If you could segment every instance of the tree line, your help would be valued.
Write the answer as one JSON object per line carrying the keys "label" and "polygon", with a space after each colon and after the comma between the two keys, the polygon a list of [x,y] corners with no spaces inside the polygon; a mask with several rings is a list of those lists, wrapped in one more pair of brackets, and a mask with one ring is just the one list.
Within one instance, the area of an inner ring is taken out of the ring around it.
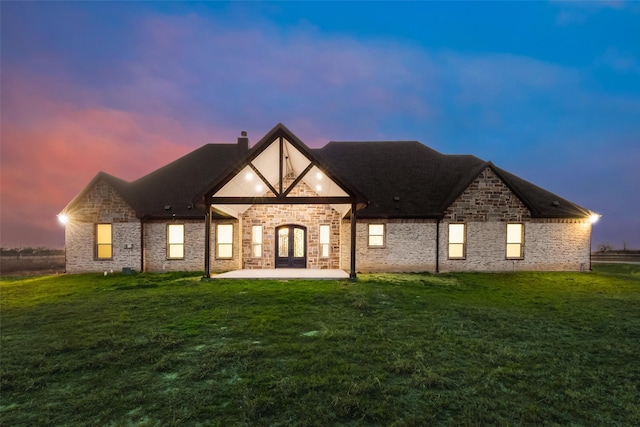
{"label": "tree line", "polygon": [[21,248],[5,248],[1,247],[0,250],[0,256],[4,257],[7,256],[11,256],[15,257],[22,256],[49,256],[64,255],[64,249],[56,249],[40,247],[35,248],[31,247]]}

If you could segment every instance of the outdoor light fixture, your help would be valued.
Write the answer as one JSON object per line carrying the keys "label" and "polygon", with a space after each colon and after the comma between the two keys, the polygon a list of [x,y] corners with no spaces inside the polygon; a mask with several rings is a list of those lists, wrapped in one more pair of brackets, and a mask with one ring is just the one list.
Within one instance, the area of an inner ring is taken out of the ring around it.
{"label": "outdoor light fixture", "polygon": [[317,172],[316,177],[319,180],[321,180],[323,176],[321,172]]}
{"label": "outdoor light fixture", "polygon": [[592,213],[588,218],[590,223],[593,224],[597,222],[600,218],[602,215],[596,213]]}
{"label": "outdoor light fixture", "polygon": [[66,225],[69,221],[69,217],[65,214],[58,214],[57,217],[60,223],[64,225]]}

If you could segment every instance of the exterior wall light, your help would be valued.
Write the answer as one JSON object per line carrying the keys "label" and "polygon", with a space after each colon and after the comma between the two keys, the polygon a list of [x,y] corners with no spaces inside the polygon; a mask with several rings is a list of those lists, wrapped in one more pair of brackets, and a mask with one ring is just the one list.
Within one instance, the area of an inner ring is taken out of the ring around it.
{"label": "exterior wall light", "polygon": [[57,215],[58,220],[62,225],[66,225],[69,221],[69,219],[68,215],[62,213]]}
{"label": "exterior wall light", "polygon": [[595,224],[601,217],[602,215],[596,213],[592,213],[589,217],[588,219],[591,224]]}

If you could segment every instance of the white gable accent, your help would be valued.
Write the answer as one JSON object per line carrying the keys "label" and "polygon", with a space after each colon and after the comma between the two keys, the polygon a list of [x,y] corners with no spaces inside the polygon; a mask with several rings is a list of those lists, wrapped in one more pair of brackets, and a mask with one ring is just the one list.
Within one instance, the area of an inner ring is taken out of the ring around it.
{"label": "white gable accent", "polygon": [[[251,204],[215,204],[215,198],[227,197],[256,198],[288,198],[290,192],[303,183],[313,190],[318,197],[349,197],[349,194],[311,159],[297,148],[285,137],[276,137],[254,158],[246,163],[231,179],[212,195],[213,201],[212,208],[236,218],[250,208]],[[344,216],[349,210],[351,206],[347,204],[331,204],[332,208]]]}

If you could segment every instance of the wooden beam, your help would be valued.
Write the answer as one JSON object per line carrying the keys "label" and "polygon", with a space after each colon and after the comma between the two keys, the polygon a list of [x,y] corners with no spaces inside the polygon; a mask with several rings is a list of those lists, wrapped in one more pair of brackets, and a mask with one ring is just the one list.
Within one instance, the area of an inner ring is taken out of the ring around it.
{"label": "wooden beam", "polygon": [[211,206],[209,205],[205,214],[205,251],[204,258],[205,256],[204,263],[204,278],[209,280],[210,276],[210,246],[211,224],[212,224],[211,217]]}
{"label": "wooden beam", "polygon": [[254,163],[249,163],[250,168],[254,171],[254,172],[276,196],[279,195],[280,191],[279,193],[268,181],[261,173],[253,164]]}
{"label": "wooden beam", "polygon": [[284,196],[288,196],[288,195],[291,191],[304,177],[315,165],[311,162],[305,169],[282,194]]}
{"label": "wooden beam", "polygon": [[213,197],[209,200],[209,204],[238,204],[242,205],[251,204],[351,204],[355,201],[353,197],[345,196],[319,197],[285,197],[281,195],[277,197]]}

